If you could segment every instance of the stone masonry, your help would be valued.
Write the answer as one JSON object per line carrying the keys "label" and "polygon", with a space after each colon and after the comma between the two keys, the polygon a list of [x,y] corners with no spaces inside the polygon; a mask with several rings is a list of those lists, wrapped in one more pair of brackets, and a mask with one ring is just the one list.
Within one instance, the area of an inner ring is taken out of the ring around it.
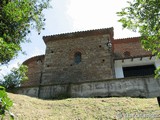
{"label": "stone masonry", "polygon": [[[42,85],[65,83],[76,82],[92,81],[93,80],[108,79],[113,78],[113,72],[112,65],[113,67],[112,58],[112,54],[107,45],[106,45],[109,39],[110,42],[113,37],[112,34],[112,28],[108,29],[105,29],[97,31],[88,31],[87,36],[85,36],[83,32],[79,33],[70,33],[66,35],[60,36],[50,36],[44,37],[44,41],[45,41],[47,47],[45,56],[43,73],[42,80]],[[75,55],[78,51],[81,55],[81,62],[77,64],[75,62]]]}
{"label": "stone masonry", "polygon": [[114,54],[114,59],[119,59],[132,57],[136,57],[147,56],[151,55],[151,52],[149,51],[147,51],[143,49],[142,49],[141,45],[142,46],[140,42],[140,38],[138,37],[133,37],[135,38],[118,39],[114,39],[114,41],[112,41]]}
{"label": "stone masonry", "polygon": [[[151,53],[142,49],[140,44],[139,37],[122,39],[113,39],[113,28],[107,28],[103,29],[84,31],[48,36],[44,36],[43,39],[46,45],[46,50],[45,55],[36,56],[29,59],[24,62],[29,68],[27,73],[29,80],[23,83],[21,87],[16,89],[14,93],[25,94],[31,96],[48,99],[55,98],[65,95],[71,97],[104,97],[117,96],[124,97],[122,96],[139,97],[155,97],[160,96],[160,80],[154,80],[153,76],[121,78],[121,79],[116,78],[115,71],[115,66],[116,61],[121,61],[121,65],[125,64],[126,61],[130,61],[127,64],[131,62],[142,63],[144,59],[146,64],[147,60],[151,63],[153,62]],[[117,69],[122,71],[122,66],[120,68],[116,68]],[[158,65],[160,61],[155,64]],[[142,58],[145,57],[145,59]]]}

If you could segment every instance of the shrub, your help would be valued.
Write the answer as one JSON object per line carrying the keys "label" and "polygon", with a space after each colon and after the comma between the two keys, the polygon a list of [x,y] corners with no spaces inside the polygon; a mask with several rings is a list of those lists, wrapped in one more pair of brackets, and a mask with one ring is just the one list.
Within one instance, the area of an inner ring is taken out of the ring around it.
{"label": "shrub", "polygon": [[4,87],[0,86],[0,112],[1,120],[3,120],[3,119],[6,114],[6,112],[9,113],[10,119],[14,120],[12,119],[14,119],[14,115],[9,111],[10,108],[13,104],[12,100],[9,98],[6,92]]}

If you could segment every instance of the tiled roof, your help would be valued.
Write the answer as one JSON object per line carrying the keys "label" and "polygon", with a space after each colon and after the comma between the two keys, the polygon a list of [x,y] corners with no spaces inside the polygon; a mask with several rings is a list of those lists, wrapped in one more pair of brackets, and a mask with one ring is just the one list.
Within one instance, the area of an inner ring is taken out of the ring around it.
{"label": "tiled roof", "polygon": [[146,50],[142,48],[142,45],[140,41],[140,37],[131,37],[133,38],[128,38],[116,39],[112,41],[113,47],[112,45],[112,49],[114,53],[114,59],[122,59],[126,58],[125,59],[129,57],[133,58],[136,57],[134,58],[138,57],[149,56],[153,55],[151,53],[151,51],[146,51]]}
{"label": "tiled roof", "polygon": [[140,37],[132,37],[128,38],[123,38],[115,39],[111,42],[114,44],[126,43],[133,42],[138,42],[140,39]]}
{"label": "tiled roof", "polygon": [[39,56],[34,56],[24,61],[23,64],[27,65],[28,64],[33,61],[41,60],[44,59],[45,55],[37,55]]}
{"label": "tiled roof", "polygon": [[113,27],[110,28],[96,29],[93,30],[81,31],[74,32],[68,33],[59,34],[47,36],[43,36],[43,39],[45,43],[46,43],[51,40],[57,40],[68,39],[80,37],[90,36],[95,35],[99,35],[107,33],[113,35],[111,36],[112,38],[114,33],[113,32]]}

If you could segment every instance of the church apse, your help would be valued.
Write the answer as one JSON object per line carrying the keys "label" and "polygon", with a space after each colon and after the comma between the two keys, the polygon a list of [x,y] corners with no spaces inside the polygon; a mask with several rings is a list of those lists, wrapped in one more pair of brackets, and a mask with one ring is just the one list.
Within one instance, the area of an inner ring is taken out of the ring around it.
{"label": "church apse", "polygon": [[24,64],[28,65],[29,69],[28,76],[29,80],[23,83],[21,87],[18,89],[17,93],[24,94],[41,98],[58,98],[64,95],[70,97],[104,97],[117,96],[122,97],[126,96],[135,97],[145,97],[147,98],[160,96],[160,79],[158,80],[154,79],[153,72],[154,74],[154,69],[160,67],[160,60],[158,59],[149,52],[142,49],[139,39],[139,37],[120,39],[113,39],[113,28],[107,28],[105,29],[101,29],[84,31],[69,33],[48,36],[44,36],[43,39],[46,45],[45,55],[40,56],[36,56],[25,61]]}

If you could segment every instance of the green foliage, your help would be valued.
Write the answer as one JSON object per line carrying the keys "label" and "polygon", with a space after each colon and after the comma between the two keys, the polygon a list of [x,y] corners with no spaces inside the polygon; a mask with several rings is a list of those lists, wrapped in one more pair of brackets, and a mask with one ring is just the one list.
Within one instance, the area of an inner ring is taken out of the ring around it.
{"label": "green foliage", "polygon": [[3,77],[3,80],[1,80],[1,85],[7,89],[12,89],[16,87],[19,87],[22,81],[24,81],[28,79],[27,75],[26,77],[26,72],[28,71],[28,67],[25,65],[19,65],[19,68],[13,68],[11,71],[11,73]]}
{"label": "green foliage", "polygon": [[11,57],[12,59],[13,57],[18,55],[18,51],[21,50],[20,46],[16,44],[12,43],[9,43],[5,42],[3,38],[0,38],[0,50],[1,54],[0,59],[0,63],[3,63],[5,59],[5,62],[9,61]]}
{"label": "green foliage", "polygon": [[9,98],[6,92],[4,87],[0,86],[0,112],[1,120],[3,120],[4,116],[5,116],[6,112],[8,112],[10,116],[10,119],[14,119],[14,118],[13,114],[9,111],[10,108],[13,104],[12,100]]}
{"label": "green foliage", "polygon": [[[43,28],[44,24],[44,20],[45,22],[44,16],[42,12],[43,10],[48,8],[50,0],[0,0],[0,65],[8,63],[9,61],[17,56],[19,51],[22,51],[20,44],[24,42],[28,42],[27,38],[26,40],[26,35],[29,34],[31,29],[36,29],[40,34],[40,30],[45,29]],[[13,88],[19,86],[21,81],[26,80],[27,78],[25,74],[27,70],[26,66],[21,66],[17,69],[15,68],[11,70],[11,73],[6,76],[4,76],[4,80],[2,81],[3,80],[0,81],[3,86],[8,89]],[[8,98],[6,93],[3,87],[0,87],[0,115],[2,116],[2,120],[4,116],[6,111],[10,112],[9,111],[9,109],[12,105],[12,101]],[[10,115],[11,119],[13,118],[11,114]]]}
{"label": "green foliage", "polygon": [[138,31],[141,35],[141,42],[144,48],[149,51],[152,51],[152,55],[153,54],[160,58],[160,28],[160,1],[158,0],[134,0],[131,2],[127,2],[129,3],[129,7],[123,8],[121,12],[117,12],[118,16],[119,16],[122,18],[118,21],[122,23],[123,27],[134,31]]}
{"label": "green foliage", "polygon": [[156,80],[158,78],[160,78],[160,67],[158,67],[155,71],[155,76]]}
{"label": "green foliage", "polygon": [[31,32],[29,31],[32,29],[36,29],[39,33],[43,28],[45,19],[43,14],[42,12],[43,10],[48,8],[50,0],[1,0],[0,3],[0,54],[1,52],[0,60],[0,64],[4,64],[7,63],[16,56],[17,56],[18,52],[18,51],[22,51],[22,49],[20,45],[20,43],[25,42],[27,42],[26,35]]}

